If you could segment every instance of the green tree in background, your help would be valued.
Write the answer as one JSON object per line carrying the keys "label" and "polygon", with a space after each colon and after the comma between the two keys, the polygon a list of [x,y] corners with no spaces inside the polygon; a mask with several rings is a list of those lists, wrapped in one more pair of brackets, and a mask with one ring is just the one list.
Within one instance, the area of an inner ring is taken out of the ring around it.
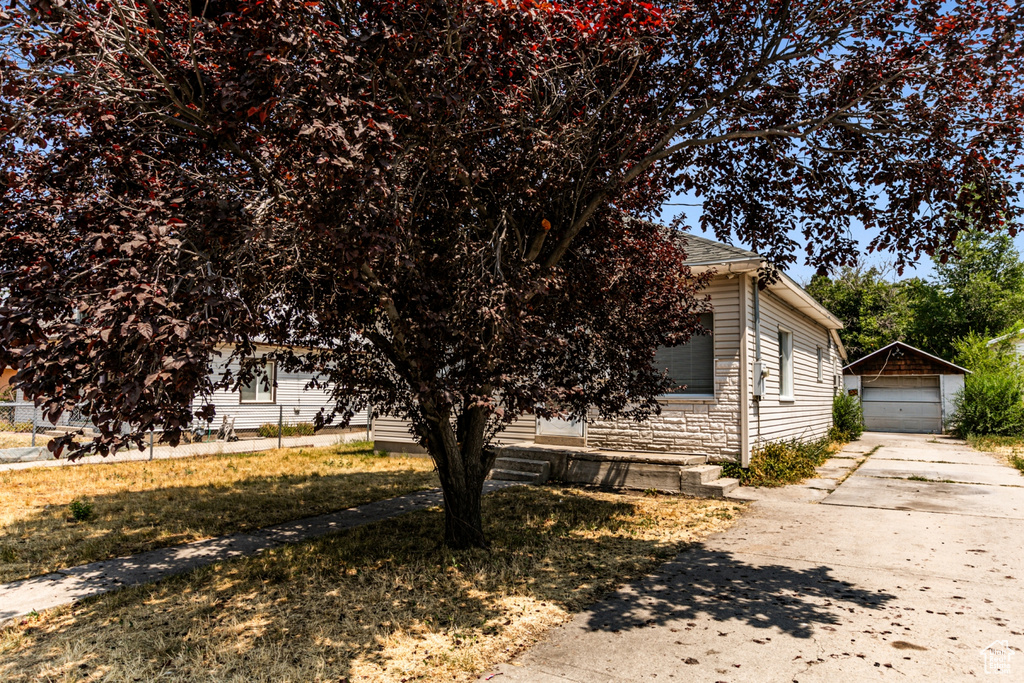
{"label": "green tree in background", "polygon": [[852,362],[894,341],[903,341],[945,359],[955,359],[961,352],[956,343],[973,335],[986,341],[1009,329],[1020,329],[1024,319],[1024,262],[1009,233],[988,234],[972,231],[961,235],[956,242],[959,258],[945,263],[935,257],[935,274],[928,280],[917,278],[891,280],[879,268],[843,268],[835,277],[815,276],[807,286],[807,291],[846,324],[840,334]]}
{"label": "green tree in background", "polygon": [[960,258],[943,263],[936,259],[934,276],[927,286],[916,287],[913,295],[914,323],[909,335],[923,349],[944,358],[952,358],[957,352],[955,342],[974,333],[986,338],[996,336],[1024,317],[1024,263],[1010,236],[1005,233],[966,232],[959,237],[956,244]]}
{"label": "green tree in background", "polygon": [[839,333],[847,350],[850,363],[895,341],[906,341],[914,325],[913,296],[922,284],[917,281],[890,281],[879,268],[846,267],[834,278],[821,275],[815,276],[807,287],[809,293],[843,321],[845,328]]}

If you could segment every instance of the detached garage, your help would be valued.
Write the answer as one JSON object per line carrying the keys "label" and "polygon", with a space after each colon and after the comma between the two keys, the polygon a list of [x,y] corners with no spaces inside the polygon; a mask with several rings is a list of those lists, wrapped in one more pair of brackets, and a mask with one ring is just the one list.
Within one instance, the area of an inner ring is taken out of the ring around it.
{"label": "detached garage", "polygon": [[941,433],[946,420],[953,412],[953,397],[964,385],[964,378],[968,370],[901,342],[894,342],[844,368],[844,386],[848,393],[860,396],[864,414],[865,428],[869,431],[919,433]]}

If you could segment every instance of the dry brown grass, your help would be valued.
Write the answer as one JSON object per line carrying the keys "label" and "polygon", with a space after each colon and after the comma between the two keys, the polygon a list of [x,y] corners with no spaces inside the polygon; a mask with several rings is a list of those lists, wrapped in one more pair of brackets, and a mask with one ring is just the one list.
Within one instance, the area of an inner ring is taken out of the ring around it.
{"label": "dry brown grass", "polygon": [[728,526],[740,507],[736,503],[668,497],[625,496],[584,490],[519,487],[498,492],[484,499],[491,551],[449,552],[436,544],[443,518],[438,510],[414,513],[331,537],[277,549],[255,558],[216,564],[188,575],[53,611],[0,631],[0,679],[11,681],[370,681],[465,681],[536,641],[545,630],[565,620],[618,585],[642,576],[686,546]]}
{"label": "dry brown grass", "polygon": [[[202,456],[193,458],[30,469],[0,473],[0,581],[8,581],[94,561],[265,526],[350,507],[438,485],[430,459],[373,456],[370,444],[358,443],[327,448],[288,449],[258,453]],[[93,518],[79,523],[70,518],[68,505],[76,499],[93,504]]]}
{"label": "dry brown grass", "polygon": [[[27,447],[31,446],[31,433],[12,432],[0,431],[0,449],[17,448]],[[43,446],[50,437],[37,437],[37,445]]]}
{"label": "dry brown grass", "polygon": [[979,450],[993,452],[1005,457],[1010,465],[1024,474],[1024,437],[986,436],[978,436],[972,435],[967,437],[967,441],[973,447]]}

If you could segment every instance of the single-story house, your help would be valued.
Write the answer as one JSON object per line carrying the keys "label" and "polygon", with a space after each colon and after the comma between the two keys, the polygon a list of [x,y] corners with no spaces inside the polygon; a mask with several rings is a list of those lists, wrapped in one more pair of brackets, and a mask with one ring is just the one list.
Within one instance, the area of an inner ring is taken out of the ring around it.
{"label": "single-story house", "polygon": [[[714,277],[707,290],[713,310],[701,322],[713,334],[692,338],[686,345],[658,350],[657,361],[679,389],[660,398],[662,413],[641,424],[625,419],[602,420],[592,417],[584,423],[538,420],[530,414],[522,417],[497,436],[498,445],[544,444],[656,455],[659,462],[678,460],[692,462],[697,455],[704,462],[739,462],[747,466],[752,450],[760,443],[792,439],[809,440],[824,436],[832,424],[832,402],[841,385],[841,368],[846,355],[838,333],[843,324],[784,273],[762,289],[758,285],[758,272],[767,262],[756,253],[694,235],[687,235],[688,264],[694,272],[714,271]],[[383,416],[374,421],[375,448],[392,452],[423,452],[412,437],[407,420]]]}
{"label": "single-story house", "polygon": [[869,431],[916,433],[942,433],[945,422],[954,410],[953,398],[962,388],[968,370],[911,346],[897,341],[843,368],[844,386],[848,393],[859,396],[862,403],[865,428]]}
{"label": "single-story house", "polygon": [[[311,373],[288,372],[278,368],[276,362],[267,362],[266,369],[272,380],[269,384],[262,378],[257,378],[235,391],[224,389],[216,391],[212,397],[217,416],[210,428],[215,432],[224,416],[234,420],[234,430],[245,432],[257,430],[261,425],[268,424],[277,425],[280,419],[285,425],[314,422],[316,414],[323,408],[327,413],[335,403],[326,388],[305,388],[313,378]],[[220,358],[214,360],[213,375],[219,378],[226,366],[236,375],[240,369],[237,359],[229,362],[230,350],[225,347]],[[350,426],[365,426],[369,419],[368,411],[364,410],[357,413],[350,422]],[[257,355],[271,352],[274,347],[267,345],[257,345],[256,350]]]}
{"label": "single-story house", "polygon": [[[270,384],[259,378],[235,391],[223,389],[214,392],[211,401],[216,408],[216,418],[210,425],[196,424],[192,428],[205,428],[216,434],[224,417],[233,420],[235,432],[254,433],[264,424],[278,425],[279,421],[288,426],[314,422],[316,414],[323,408],[329,411],[333,403],[328,391],[322,388],[306,389],[307,385],[313,378],[312,374],[280,371],[275,362],[269,362],[266,367],[271,379]],[[24,423],[43,418],[29,404],[15,403],[0,412],[0,420]],[[212,375],[219,378],[227,366],[236,375],[240,368],[236,360],[229,361],[231,350],[225,346],[214,360]],[[88,427],[88,422],[76,410],[63,415],[57,426]],[[369,420],[368,410],[357,412],[349,424],[353,427],[365,427]],[[267,345],[256,345],[257,354],[269,353],[274,347]],[[193,407],[197,410],[202,403],[198,400]],[[23,399],[19,391],[16,400],[20,403]]]}

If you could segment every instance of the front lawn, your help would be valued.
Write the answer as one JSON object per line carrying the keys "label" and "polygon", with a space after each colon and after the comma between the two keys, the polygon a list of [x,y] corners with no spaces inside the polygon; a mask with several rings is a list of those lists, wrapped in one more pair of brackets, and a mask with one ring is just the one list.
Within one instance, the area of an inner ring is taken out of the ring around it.
{"label": "front lawn", "polygon": [[[287,449],[256,453],[201,456],[192,458],[28,469],[0,473],[0,583],[90,562],[227,534],[334,511],[439,485],[430,459],[375,456],[369,443],[355,443],[326,448]],[[72,504],[82,518],[80,522],[72,516]]]}
{"label": "front lawn", "polygon": [[0,680],[167,681],[465,681],[536,641],[547,628],[566,620],[620,584],[643,576],[686,546],[728,526],[740,509],[738,503],[663,496],[621,495],[573,489],[518,487],[487,495],[484,505],[491,550],[451,552],[438,545],[443,519],[439,509],[416,512],[329,537],[275,549],[257,557],[219,563],[185,575],[50,611],[0,631]]}

